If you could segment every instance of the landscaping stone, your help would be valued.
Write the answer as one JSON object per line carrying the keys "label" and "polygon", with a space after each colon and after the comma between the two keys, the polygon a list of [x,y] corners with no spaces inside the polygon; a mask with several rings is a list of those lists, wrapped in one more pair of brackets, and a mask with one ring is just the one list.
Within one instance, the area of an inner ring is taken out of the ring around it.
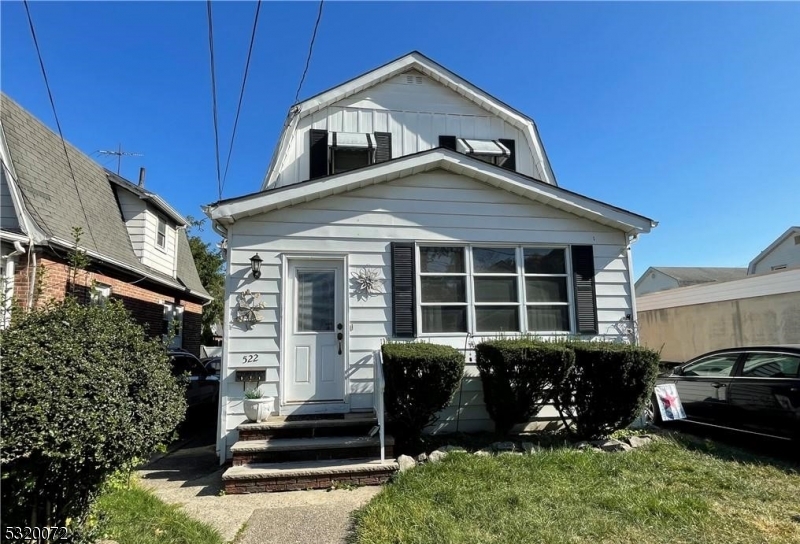
{"label": "landscaping stone", "polygon": [[530,442],[522,442],[521,445],[523,451],[528,454],[532,454],[536,452],[538,449],[536,445],[534,443]]}
{"label": "landscaping stone", "polygon": [[443,451],[437,449],[429,454],[428,456],[428,460],[433,463],[439,462],[447,456],[447,453]]}
{"label": "landscaping stone", "polygon": [[428,462],[428,457],[426,453],[422,452],[424,453],[422,453],[418,455],[416,460],[418,464],[421,464],[426,462],[427,460]]}
{"label": "landscaping stone", "polygon": [[397,459],[398,466],[400,472],[404,472],[415,467],[417,463],[412,457],[405,455],[400,455]]}
{"label": "landscaping stone", "polygon": [[481,456],[491,456],[492,454],[492,449],[490,448],[483,448],[474,452],[474,455]]}
{"label": "landscaping stone", "polygon": [[599,440],[591,442],[592,445],[599,447],[602,451],[611,452],[627,451],[632,449],[630,445],[615,439],[607,439],[605,440]]}
{"label": "landscaping stone", "polygon": [[582,450],[587,450],[591,448],[592,446],[589,442],[585,441],[581,441],[581,442],[576,443],[574,447],[577,449]]}
{"label": "landscaping stone", "polygon": [[627,441],[630,446],[635,448],[646,445],[652,442],[652,439],[648,436],[633,436],[629,437]]}
{"label": "landscaping stone", "polygon": [[503,442],[496,442],[492,444],[492,449],[499,452],[508,451],[515,451],[515,443],[510,441],[505,441]]}

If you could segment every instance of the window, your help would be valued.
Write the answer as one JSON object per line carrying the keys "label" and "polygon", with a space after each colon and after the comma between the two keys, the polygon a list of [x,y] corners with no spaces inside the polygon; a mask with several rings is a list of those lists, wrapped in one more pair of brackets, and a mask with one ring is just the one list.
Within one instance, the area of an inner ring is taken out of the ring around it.
{"label": "window", "polygon": [[166,230],[167,226],[166,221],[163,217],[157,215],[157,222],[158,220],[157,229],[157,233],[156,242],[158,247],[162,248],[166,248]]}
{"label": "window", "polygon": [[422,331],[427,332],[439,333],[446,332],[467,332],[467,309],[465,247],[420,247],[420,302],[422,318]]}
{"label": "window", "polygon": [[568,265],[565,248],[542,248],[515,246],[499,247],[437,247],[419,246],[419,301],[422,333],[467,333],[486,334],[509,332],[568,332],[572,330],[571,321]]}
{"label": "window", "polygon": [[711,377],[729,377],[739,357],[738,353],[727,354],[713,355],[705,358],[690,365],[684,369],[683,375],[688,376]]}
{"label": "window", "polygon": [[775,271],[782,270],[787,268],[787,265],[785,264],[781,264],[783,265],[779,265],[771,266],[771,271]]}
{"label": "window", "polygon": [[391,133],[386,132],[364,133],[340,132],[330,132],[318,129],[310,129],[309,134],[310,143],[309,152],[309,179],[314,179],[332,174],[338,174],[377,163],[391,160]]}
{"label": "window", "polygon": [[334,270],[307,271],[299,270],[297,274],[297,332],[317,332],[334,331],[335,321],[335,306],[336,302],[335,279],[336,275]]}
{"label": "window", "polygon": [[800,376],[800,357],[786,354],[770,353],[750,353],[747,357],[742,370],[742,377],[775,378],[794,378]]}
{"label": "window", "polygon": [[499,166],[503,166],[511,155],[510,149],[498,140],[479,140],[458,138],[456,141],[456,150],[461,153],[467,154],[485,162]]}
{"label": "window", "polygon": [[570,331],[568,288],[568,280],[566,264],[566,251],[562,248],[525,248],[523,252],[524,258],[526,304],[528,331]]}
{"label": "window", "polygon": [[110,297],[112,291],[111,286],[105,284],[99,283],[94,283],[91,290],[90,297],[90,304],[100,306],[105,306]]}
{"label": "window", "polygon": [[163,328],[162,333],[165,341],[172,336],[172,340],[170,343],[170,348],[182,348],[183,315],[185,310],[182,306],[171,303],[165,303],[163,306]]}

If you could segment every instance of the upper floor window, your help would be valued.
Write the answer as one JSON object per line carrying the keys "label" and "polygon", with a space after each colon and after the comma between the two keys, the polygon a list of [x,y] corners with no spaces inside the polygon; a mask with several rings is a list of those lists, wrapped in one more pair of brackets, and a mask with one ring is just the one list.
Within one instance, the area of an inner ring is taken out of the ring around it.
{"label": "upper floor window", "polygon": [[157,231],[156,242],[158,247],[165,249],[166,247],[166,232],[167,226],[166,221],[162,216],[157,216]]}
{"label": "upper floor window", "polygon": [[312,129],[310,133],[309,164],[310,164],[309,179],[313,179],[333,174],[341,173],[391,159],[391,134],[387,132],[365,133],[329,132],[324,130]]}
{"label": "upper floor window", "polygon": [[491,164],[502,167],[509,170],[516,171],[516,164],[515,141],[512,139],[498,139],[494,140],[482,139],[472,139],[458,138],[455,136],[439,135],[439,146],[462,153]]}

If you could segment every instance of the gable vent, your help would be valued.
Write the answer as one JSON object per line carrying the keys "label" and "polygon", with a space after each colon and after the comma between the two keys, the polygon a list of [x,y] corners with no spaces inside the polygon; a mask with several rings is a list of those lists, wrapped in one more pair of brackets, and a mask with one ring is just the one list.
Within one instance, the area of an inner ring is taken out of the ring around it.
{"label": "gable vent", "polygon": [[405,77],[405,84],[414,85],[419,85],[423,84],[424,80],[424,76],[415,76],[411,74],[406,74]]}

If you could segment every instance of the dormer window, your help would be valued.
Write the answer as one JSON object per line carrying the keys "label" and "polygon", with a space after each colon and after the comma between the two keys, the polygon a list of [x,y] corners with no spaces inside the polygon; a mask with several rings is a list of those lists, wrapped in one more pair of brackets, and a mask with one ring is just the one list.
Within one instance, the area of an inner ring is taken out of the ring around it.
{"label": "dormer window", "polygon": [[329,171],[333,174],[344,172],[373,164],[375,160],[376,142],[373,134],[363,133],[331,132],[330,144],[330,167]]}
{"label": "dormer window", "polygon": [[163,217],[157,215],[157,233],[156,242],[158,247],[164,249],[166,248],[166,230],[167,226],[166,221]]}
{"label": "dormer window", "polygon": [[461,153],[467,154],[485,162],[499,166],[504,166],[511,155],[511,150],[498,140],[481,140],[456,138],[456,150]]}
{"label": "dormer window", "polygon": [[342,132],[331,132],[312,128],[309,135],[310,139],[309,156],[309,179],[314,179],[328,175],[337,174],[378,163],[390,160],[392,156],[391,147],[391,134],[387,132],[364,133]]}

